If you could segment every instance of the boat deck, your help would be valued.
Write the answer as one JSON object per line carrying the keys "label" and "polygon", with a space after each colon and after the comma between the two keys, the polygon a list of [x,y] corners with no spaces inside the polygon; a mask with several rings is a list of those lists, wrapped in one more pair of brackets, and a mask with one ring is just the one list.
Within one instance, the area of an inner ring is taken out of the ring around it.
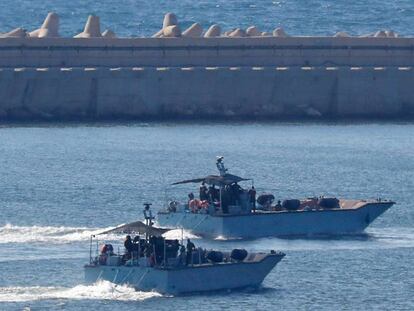
{"label": "boat deck", "polygon": [[[251,213],[241,214],[239,215],[258,215],[269,214],[290,213],[313,212],[327,211],[331,211],[336,212],[334,211],[353,210],[357,210],[371,204],[394,204],[396,203],[391,201],[385,200],[351,200],[339,199],[339,208],[324,208],[318,207],[300,208],[296,210],[285,210],[287,209],[279,210],[274,210],[270,211],[257,209],[256,211]],[[210,216],[218,216],[223,217],[234,216],[234,214],[227,214],[218,212]]]}

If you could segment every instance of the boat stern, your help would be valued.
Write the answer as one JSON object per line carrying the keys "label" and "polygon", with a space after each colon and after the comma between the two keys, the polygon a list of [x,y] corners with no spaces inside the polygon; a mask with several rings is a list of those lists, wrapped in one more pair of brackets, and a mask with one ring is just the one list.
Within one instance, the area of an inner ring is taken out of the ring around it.
{"label": "boat stern", "polygon": [[98,281],[101,277],[102,273],[102,269],[97,265],[92,264],[88,264],[84,266],[84,279],[86,284],[92,284]]}

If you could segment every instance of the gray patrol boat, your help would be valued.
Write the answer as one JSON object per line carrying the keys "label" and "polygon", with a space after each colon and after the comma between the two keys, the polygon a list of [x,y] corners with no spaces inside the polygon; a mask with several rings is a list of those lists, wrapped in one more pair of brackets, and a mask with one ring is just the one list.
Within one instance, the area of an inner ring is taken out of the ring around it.
{"label": "gray patrol boat", "polygon": [[243,249],[235,249],[230,252],[224,252],[197,248],[189,239],[186,248],[176,240],[168,240],[161,236],[149,236],[148,232],[154,232],[149,229],[152,225],[151,218],[146,218],[147,223],[146,227],[147,235],[145,239],[136,238],[132,241],[128,235],[124,244],[126,252],[122,254],[116,254],[111,244],[103,244],[95,256],[92,256],[92,245],[93,241],[91,236],[90,263],[84,266],[85,272],[85,279],[87,283],[94,283],[101,280],[105,280],[117,284],[126,284],[133,286],[136,290],[149,291],[176,295],[188,293],[259,287],[268,274],[285,255],[284,253],[272,251],[268,253],[249,253]]}
{"label": "gray patrol boat", "polygon": [[218,157],[216,164],[220,175],[210,175],[205,177],[181,181],[173,184],[201,183],[199,198],[189,193],[189,198],[183,203],[172,201],[168,203],[165,209],[158,212],[157,221],[160,226],[168,228],[183,228],[201,236],[231,238],[255,238],[271,236],[300,236],[349,234],[362,233],[366,227],[395,203],[391,201],[378,199],[374,200],[353,200],[322,197],[308,198],[303,200],[293,199],[275,202],[275,197],[271,194],[262,194],[256,197],[256,191],[252,185],[250,189],[242,188],[238,183],[251,180],[230,174],[223,164],[223,157]]}

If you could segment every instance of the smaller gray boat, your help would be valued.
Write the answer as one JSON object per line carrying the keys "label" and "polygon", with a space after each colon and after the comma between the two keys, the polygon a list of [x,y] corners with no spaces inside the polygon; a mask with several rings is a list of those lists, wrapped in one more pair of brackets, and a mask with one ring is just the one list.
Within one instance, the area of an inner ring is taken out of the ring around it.
{"label": "smaller gray boat", "polygon": [[162,237],[153,236],[146,239],[134,239],[136,242],[125,242],[126,250],[124,254],[114,254],[112,244],[103,244],[96,257],[92,256],[92,246],[89,264],[85,265],[85,279],[87,283],[94,283],[100,280],[105,280],[117,284],[128,284],[137,290],[148,291],[154,291],[164,294],[176,295],[190,293],[248,288],[256,288],[260,286],[264,279],[276,265],[285,255],[284,253],[272,251],[268,253],[250,253],[242,249],[236,249],[230,252],[210,251],[195,247],[193,243],[188,240],[187,247],[179,244],[178,240],[168,240]]}

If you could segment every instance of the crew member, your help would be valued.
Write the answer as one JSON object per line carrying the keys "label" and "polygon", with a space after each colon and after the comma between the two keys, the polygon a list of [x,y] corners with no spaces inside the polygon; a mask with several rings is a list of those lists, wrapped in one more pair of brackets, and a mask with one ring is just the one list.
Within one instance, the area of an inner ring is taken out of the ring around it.
{"label": "crew member", "polygon": [[184,245],[180,245],[179,260],[179,264],[183,266],[186,261],[186,256],[185,251],[186,249]]}
{"label": "crew member", "polygon": [[195,246],[194,243],[191,242],[190,239],[187,239],[187,248],[186,261],[186,265],[187,265],[191,262],[192,256],[193,251],[195,250]]}
{"label": "crew member", "polygon": [[134,237],[133,242],[134,244],[138,244],[140,240],[140,236],[138,235]]}
{"label": "crew member", "polygon": [[133,255],[134,259],[135,257],[139,258],[141,254],[140,253],[140,236],[138,235],[136,236],[135,236],[132,243]]}
{"label": "crew member", "polygon": [[208,190],[204,182],[205,181],[203,181],[200,186],[199,195],[201,201],[208,200]]}
{"label": "crew member", "polygon": [[188,202],[187,209],[191,208],[190,207],[190,202],[194,200],[195,197],[193,193],[192,192],[188,194]]}
{"label": "crew member", "polygon": [[128,254],[130,254],[133,250],[133,243],[131,239],[131,236],[129,235],[127,235],[125,240],[124,242],[124,246]]}
{"label": "crew member", "polygon": [[216,202],[220,200],[219,190],[217,188],[216,189],[214,184],[209,187],[208,192],[209,199],[210,199],[212,203]]}
{"label": "crew member", "polygon": [[147,224],[147,225],[152,226],[153,224],[152,219],[153,221],[154,217],[152,214],[152,210],[151,212],[150,205],[152,204],[145,204],[144,212],[144,219],[146,220]]}
{"label": "crew member", "polygon": [[274,208],[275,211],[279,211],[283,209],[282,208],[281,201],[279,200],[278,199],[277,203]]}

